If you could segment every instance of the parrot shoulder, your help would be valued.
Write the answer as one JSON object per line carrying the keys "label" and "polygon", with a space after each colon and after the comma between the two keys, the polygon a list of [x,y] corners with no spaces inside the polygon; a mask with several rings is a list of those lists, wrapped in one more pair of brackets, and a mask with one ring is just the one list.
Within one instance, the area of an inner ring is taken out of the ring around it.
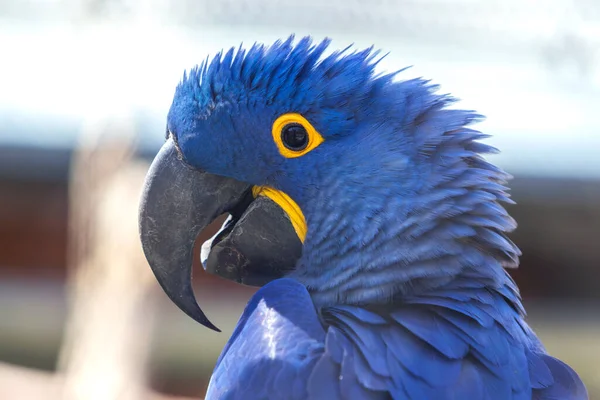
{"label": "parrot shoulder", "polygon": [[324,353],[316,364],[309,380],[309,392],[318,390],[337,376],[340,398],[393,399],[528,399],[544,400],[559,399],[587,400],[588,396],[582,381],[569,366],[547,354],[537,338],[523,319],[517,292],[509,283],[498,291],[466,281],[464,286],[459,285],[427,295],[409,298],[394,306],[363,308],[352,306],[335,306],[322,310],[322,318],[328,326]]}
{"label": "parrot shoulder", "polygon": [[393,306],[367,308],[347,305],[322,308],[320,318],[305,287],[296,281],[284,278],[276,280],[259,289],[248,304],[217,363],[205,399],[329,399],[464,399],[534,399],[538,400],[563,399],[584,400],[588,398],[586,390],[576,373],[567,365],[548,355],[523,319],[517,292],[509,285],[496,292],[472,283],[437,291],[431,295],[408,298]]}
{"label": "parrot shoulder", "polygon": [[259,289],[248,303],[231,337],[219,357],[208,387],[206,399],[245,399],[307,399],[307,379],[314,365],[323,352],[325,333],[306,288],[295,280],[283,278],[271,282]]}

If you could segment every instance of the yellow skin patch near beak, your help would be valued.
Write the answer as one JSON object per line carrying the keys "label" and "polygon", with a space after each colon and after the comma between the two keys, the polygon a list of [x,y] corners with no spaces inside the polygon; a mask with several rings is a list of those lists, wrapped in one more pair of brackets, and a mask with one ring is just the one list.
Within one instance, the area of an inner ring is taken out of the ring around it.
{"label": "yellow skin patch near beak", "polygon": [[272,200],[281,207],[288,216],[299,239],[304,243],[307,232],[307,226],[305,218],[299,206],[285,193],[267,186],[253,186],[252,191],[255,198],[258,196],[266,196]]}

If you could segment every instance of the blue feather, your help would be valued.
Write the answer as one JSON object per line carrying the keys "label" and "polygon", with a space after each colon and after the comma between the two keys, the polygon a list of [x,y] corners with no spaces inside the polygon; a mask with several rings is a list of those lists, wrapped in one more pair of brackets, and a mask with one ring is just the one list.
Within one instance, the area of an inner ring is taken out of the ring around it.
{"label": "blue feather", "polygon": [[405,307],[391,313],[392,318],[406,329],[445,356],[451,359],[460,359],[465,356],[467,347],[463,341],[452,332],[444,329],[443,323],[436,314],[427,310],[420,310],[416,308],[409,308]]}
{"label": "blue feather", "polygon": [[[512,177],[483,157],[498,150],[480,141],[489,137],[471,127],[484,117],[472,111],[448,109],[457,99],[437,92],[437,86],[421,78],[399,81],[400,74],[375,71],[381,55],[373,48],[353,52],[350,48],[328,54],[329,39],[314,44],[308,36],[296,42],[293,36],[269,46],[259,44],[217,54],[183,75],[168,115],[168,129],[177,141],[183,159],[192,167],[255,185],[270,186],[291,196],[304,214],[308,230],[301,257],[293,271],[261,288],[251,299],[215,367],[206,398],[211,399],[487,399],[587,399],[584,385],[569,366],[549,356],[525,320],[525,313],[516,284],[503,267],[517,267],[521,251],[507,236],[517,225],[500,203],[512,203],[505,183]],[[284,113],[301,113],[325,141],[302,157],[284,158],[273,141],[272,122]]]}
{"label": "blue feather", "polygon": [[587,390],[577,375],[568,365],[557,359],[548,355],[542,355],[540,356],[545,363],[552,375],[554,384],[542,390],[535,391],[532,398],[534,400],[557,400],[561,399],[584,400],[588,399]]}

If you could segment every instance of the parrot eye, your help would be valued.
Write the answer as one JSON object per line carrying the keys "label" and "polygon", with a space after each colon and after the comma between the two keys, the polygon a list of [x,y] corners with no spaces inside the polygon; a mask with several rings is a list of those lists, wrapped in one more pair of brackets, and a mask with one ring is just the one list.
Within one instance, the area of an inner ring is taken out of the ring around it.
{"label": "parrot eye", "polygon": [[303,150],[307,147],[309,139],[308,134],[305,128],[301,125],[296,123],[285,125],[282,130],[281,137],[283,144],[290,150],[295,151],[299,151]]}
{"label": "parrot eye", "polygon": [[281,155],[287,158],[294,158],[302,156],[319,146],[324,140],[320,133],[316,130],[308,120],[301,115],[296,113],[286,113],[277,118],[273,124],[272,130],[273,138]]}

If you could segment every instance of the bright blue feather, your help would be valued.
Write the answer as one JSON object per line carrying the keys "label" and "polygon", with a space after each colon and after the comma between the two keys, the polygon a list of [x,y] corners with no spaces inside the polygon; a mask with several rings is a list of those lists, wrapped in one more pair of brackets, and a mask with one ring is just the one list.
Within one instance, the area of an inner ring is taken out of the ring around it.
{"label": "bright blue feather", "polygon": [[[323,325],[319,320],[307,291],[295,280],[281,279],[267,285],[257,292],[247,307],[233,336],[215,369],[207,398],[242,399],[291,399],[295,398],[326,399],[477,399],[587,399],[585,389],[575,373],[565,364],[539,351],[537,340],[529,330],[523,330],[519,322],[522,317],[503,295],[484,288],[454,288],[446,293],[446,301],[436,293],[431,296],[416,296],[410,303],[384,307],[329,307],[322,310]],[[495,304],[487,313],[492,320],[478,320],[471,302]],[[469,307],[457,308],[454,299],[461,299]],[[291,386],[300,388],[290,392]]]}
{"label": "bright blue feather", "polygon": [[[219,54],[186,74],[177,88],[167,123],[187,163],[195,167],[257,185],[267,185],[283,191],[296,201],[306,217],[308,230],[301,259],[287,277],[267,284],[253,296],[215,367],[206,399],[489,399],[587,399],[584,385],[571,368],[549,355],[525,321],[525,313],[517,286],[504,269],[518,266],[520,251],[507,236],[517,225],[500,203],[512,203],[505,183],[511,177],[483,157],[498,150],[479,141],[489,137],[470,127],[483,117],[471,111],[448,109],[457,100],[436,93],[438,87],[422,79],[396,80],[397,73],[377,74],[378,53],[372,49],[354,52],[349,49],[326,55],[328,40],[315,44],[308,37],[294,43],[293,37],[268,47],[259,44]],[[289,112],[301,113],[326,140],[303,157],[288,159],[282,157],[272,139],[271,126],[276,117]]]}

